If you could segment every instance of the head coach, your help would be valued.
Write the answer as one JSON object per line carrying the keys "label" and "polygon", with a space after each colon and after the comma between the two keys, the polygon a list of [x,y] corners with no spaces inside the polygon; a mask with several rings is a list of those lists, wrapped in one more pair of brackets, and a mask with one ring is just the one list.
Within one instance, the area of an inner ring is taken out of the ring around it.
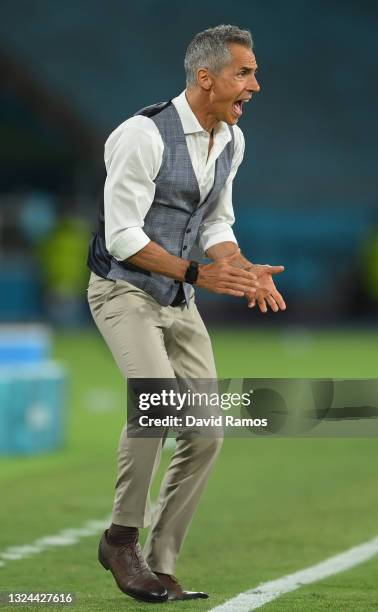
{"label": "head coach", "polygon": [[[197,34],[189,44],[185,55],[186,90],[172,100],[144,108],[115,129],[105,144],[106,179],[97,230],[90,243],[88,261],[91,272],[88,290],[88,300],[93,317],[123,375],[132,378],[217,378],[210,338],[195,304],[194,287],[246,299],[249,307],[258,306],[262,312],[284,310],[286,306],[271,277],[284,267],[253,264],[242,255],[233,232],[232,184],[244,152],[244,137],[237,124],[247,104],[260,89],[256,76],[257,66],[250,32],[231,25],[220,25]],[[175,565],[187,532],[221,445],[221,439],[178,435],[176,449],[163,482],[156,510],[143,554],[138,541],[138,528],[150,526],[149,488],[160,457],[163,441],[159,438],[130,438],[125,427],[121,436],[118,453],[118,473],[111,526],[102,536],[99,547],[99,560],[106,569],[111,571],[120,589],[134,598],[154,602],[208,597],[206,593],[185,591],[175,577]],[[189,259],[192,248],[196,243],[212,262],[202,265]]]}

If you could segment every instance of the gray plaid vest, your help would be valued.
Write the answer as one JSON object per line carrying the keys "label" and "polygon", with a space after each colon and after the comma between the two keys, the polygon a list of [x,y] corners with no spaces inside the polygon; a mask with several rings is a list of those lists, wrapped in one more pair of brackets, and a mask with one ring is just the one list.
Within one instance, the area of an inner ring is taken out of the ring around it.
{"label": "gray plaid vest", "polygon": [[[173,255],[186,259],[190,259],[190,253],[197,237],[204,213],[216,205],[220,193],[225,184],[230,172],[234,148],[234,135],[231,127],[231,140],[226,146],[216,161],[214,184],[206,199],[200,204],[200,193],[198,183],[191,162],[181,121],[174,105],[170,102],[150,106],[135,113],[150,117],[156,125],[161,135],[164,145],[164,152],[160,170],[155,180],[156,187],[154,200],[145,218],[143,229],[147,236]],[[103,278],[115,280],[125,280],[148,293],[159,303],[164,306],[170,305],[178,291],[180,283],[168,277],[142,269],[126,261],[120,262],[110,255],[105,246],[104,215],[104,206],[102,198],[99,212],[98,229],[90,241],[88,259],[89,268]],[[183,283],[184,294],[187,303],[191,290],[191,285]]]}

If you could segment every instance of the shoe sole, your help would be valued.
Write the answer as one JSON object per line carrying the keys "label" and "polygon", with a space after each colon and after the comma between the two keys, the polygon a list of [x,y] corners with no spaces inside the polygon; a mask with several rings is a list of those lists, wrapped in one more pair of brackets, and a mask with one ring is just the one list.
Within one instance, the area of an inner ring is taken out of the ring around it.
{"label": "shoe sole", "polygon": [[168,601],[168,596],[163,599],[159,599],[152,597],[144,597],[140,595],[122,588],[121,587],[118,582],[112,571],[111,567],[104,558],[101,550],[99,546],[98,553],[98,561],[103,567],[106,571],[111,571],[114,578],[118,587],[122,592],[136,600],[151,603],[164,603]]}

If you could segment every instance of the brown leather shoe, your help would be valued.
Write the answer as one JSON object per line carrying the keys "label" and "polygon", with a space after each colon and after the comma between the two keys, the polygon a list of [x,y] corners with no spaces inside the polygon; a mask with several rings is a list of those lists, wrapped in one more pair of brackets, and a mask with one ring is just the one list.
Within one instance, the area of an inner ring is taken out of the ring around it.
{"label": "brown leather shoe", "polygon": [[204,592],[189,591],[185,591],[174,576],[162,573],[155,572],[160,581],[165,587],[168,593],[168,600],[182,600],[201,599],[205,599],[210,598],[208,594]]}
{"label": "brown leather shoe", "polygon": [[144,558],[138,542],[125,545],[117,546],[110,544],[107,538],[107,529],[100,540],[98,552],[98,559],[105,569],[111,571],[120,590],[132,597],[139,600],[158,603],[166,601],[168,597],[167,591],[154,573],[152,572]]}

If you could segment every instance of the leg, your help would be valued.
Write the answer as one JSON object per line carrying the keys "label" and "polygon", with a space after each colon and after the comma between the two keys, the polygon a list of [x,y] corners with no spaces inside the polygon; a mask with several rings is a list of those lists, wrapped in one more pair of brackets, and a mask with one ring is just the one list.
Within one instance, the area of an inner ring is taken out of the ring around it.
{"label": "leg", "polygon": [[222,438],[206,438],[199,435],[188,439],[178,439],[176,450],[169,466],[162,484],[160,493],[150,532],[144,550],[145,558],[153,571],[173,575],[175,571],[175,565],[187,532],[205,486],[222,444]]}
{"label": "leg", "polygon": [[[170,363],[164,344],[163,329],[171,322],[164,315],[159,304],[144,292],[124,281],[108,281],[92,275],[88,291],[88,299],[93,317],[115,360],[124,377],[174,378],[175,374]],[[146,527],[150,521],[149,489],[155,471],[158,467],[162,445],[162,438],[129,438],[125,427],[121,437],[118,452],[118,473],[113,513],[113,523],[130,527]]]}
{"label": "leg", "polygon": [[[174,568],[186,534],[222,444],[222,438],[196,436],[178,437],[175,452],[163,481],[150,533],[145,546],[144,553],[149,564],[154,571],[166,574],[174,574]],[[216,379],[216,374],[211,344],[207,331],[192,298],[189,309],[181,308],[176,309],[175,323],[165,333],[165,344],[176,375],[182,377]]]}

